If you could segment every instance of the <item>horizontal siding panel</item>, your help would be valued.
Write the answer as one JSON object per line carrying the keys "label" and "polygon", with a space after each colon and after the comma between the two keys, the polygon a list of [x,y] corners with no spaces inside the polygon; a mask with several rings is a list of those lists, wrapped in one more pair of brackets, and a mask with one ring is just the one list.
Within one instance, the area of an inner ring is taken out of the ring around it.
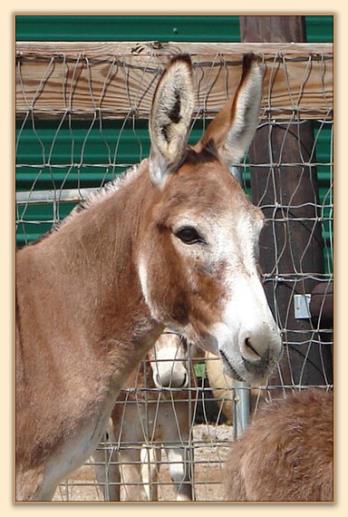
{"label": "horizontal siding panel", "polygon": [[[71,131],[63,128],[57,133],[54,128],[49,128],[46,123],[44,128],[37,127],[35,133],[29,127],[16,134],[19,139],[17,146],[17,164],[18,164],[16,177],[18,190],[25,190],[29,188],[35,183],[35,190],[51,188],[55,181],[57,189],[65,180],[65,188],[88,187],[100,185],[101,181],[109,180],[132,164],[137,163],[149,154],[150,143],[147,129],[125,129],[121,132],[114,128],[108,127],[102,131],[98,129],[78,128]],[[317,167],[321,186],[324,191],[330,186],[331,177],[330,162],[330,131],[327,127],[320,131],[316,149],[316,162],[323,164]],[[202,127],[195,127],[190,137],[190,143],[195,143],[200,137],[202,133]]]}
{"label": "horizontal siding panel", "polygon": [[[94,16],[68,16],[16,16],[16,41],[155,41],[236,42],[240,41],[239,16]],[[325,43],[333,41],[333,16],[306,16],[307,42]]]}
{"label": "horizontal siding panel", "polygon": [[198,15],[192,16],[68,16],[16,16],[16,41],[151,41],[228,42],[240,42],[239,16],[202,16]]}
{"label": "horizontal siding panel", "polygon": [[333,42],[334,28],[334,16],[306,16],[306,31],[307,41],[311,43],[324,43]]}
{"label": "horizontal siding panel", "polygon": [[[117,173],[112,171],[102,170],[95,168],[93,168],[87,172],[66,170],[62,172],[58,172],[54,171],[54,175],[49,172],[42,172],[39,177],[35,185],[35,190],[59,190],[62,188],[69,189],[98,187],[106,182],[110,181],[116,177]],[[31,174],[19,173],[17,175],[17,191],[29,191],[33,183]],[[125,169],[121,169],[117,174],[121,174]]]}
{"label": "horizontal siding panel", "polygon": [[[98,128],[91,129],[89,124],[80,124],[71,129],[63,128],[58,129],[47,123],[36,124],[35,131],[28,127],[17,130],[17,151],[16,155],[17,167],[16,182],[18,191],[30,189],[35,182],[35,190],[51,188],[54,182],[57,188],[65,181],[64,188],[77,188],[79,182],[83,186],[93,187],[113,178],[116,173],[121,173],[131,165],[139,162],[149,154],[150,144],[147,122],[138,122],[140,129],[126,128],[120,130],[120,124],[114,123],[105,124],[101,132]],[[198,122],[191,133],[189,142],[194,143],[200,138],[202,132],[202,123]]]}

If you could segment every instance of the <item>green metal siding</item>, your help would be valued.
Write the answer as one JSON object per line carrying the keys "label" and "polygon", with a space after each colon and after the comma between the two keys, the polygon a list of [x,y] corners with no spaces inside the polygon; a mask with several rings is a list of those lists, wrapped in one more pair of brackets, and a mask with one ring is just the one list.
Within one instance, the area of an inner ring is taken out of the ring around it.
{"label": "green metal siding", "polygon": [[[240,42],[239,16],[94,16],[67,16],[16,16],[16,41],[142,41],[140,40],[207,42]],[[307,42],[333,42],[333,16],[306,16]]]}
{"label": "green metal siding", "polygon": [[[16,183],[18,191],[58,189],[62,188],[82,188],[96,186],[111,179],[124,170],[128,164],[136,163],[149,153],[149,139],[146,121],[137,121],[135,130],[130,123],[124,124],[119,121],[104,121],[100,130],[98,122],[74,121],[60,125],[60,121],[39,121],[35,119],[35,124],[29,119],[23,128],[19,121],[17,131],[17,163],[27,165],[17,168]],[[240,42],[239,17],[235,16],[16,16],[16,37],[18,41],[138,41],[144,40],[177,41]],[[74,205],[65,203],[59,205],[59,213],[53,213],[53,205],[38,205],[18,208],[18,217],[28,221],[18,225],[17,240],[18,246],[34,240],[49,229],[52,221],[66,216]],[[333,16],[306,16],[307,38],[309,42],[330,42],[333,37]],[[316,151],[316,161],[325,164],[330,163],[331,139],[331,127],[325,126],[320,131]],[[329,204],[330,180],[330,166],[322,165],[318,167],[321,200]],[[330,225],[324,222],[325,258],[327,270],[331,270]],[[189,140],[194,143],[202,132],[202,122],[197,122]],[[330,211],[324,209],[326,217]],[[246,175],[246,186],[248,189],[248,179]]]}
{"label": "green metal siding", "polygon": [[[35,122],[35,133],[30,124],[26,128],[17,129],[17,163],[28,165],[17,169],[16,180],[17,191],[28,191],[36,179],[35,190],[44,190],[65,188],[94,187],[112,179],[131,165],[137,163],[149,154],[150,145],[148,129],[148,122],[142,119],[136,122],[136,134],[131,123],[125,124],[121,121],[103,121],[103,128],[91,127],[90,122],[76,121],[69,127],[63,125],[57,129],[57,120],[42,122]],[[190,135],[190,143],[196,142],[202,134],[202,121],[197,121]]]}
{"label": "green metal siding", "polygon": [[333,16],[306,16],[306,31],[307,41],[310,43],[326,43],[333,42],[334,24],[334,20]]}
{"label": "green metal siding", "polygon": [[44,16],[17,16],[16,21],[16,35],[18,41],[136,41],[155,40],[159,41],[220,42],[240,42],[239,17],[235,16],[196,16],[54,16],[50,17]]}

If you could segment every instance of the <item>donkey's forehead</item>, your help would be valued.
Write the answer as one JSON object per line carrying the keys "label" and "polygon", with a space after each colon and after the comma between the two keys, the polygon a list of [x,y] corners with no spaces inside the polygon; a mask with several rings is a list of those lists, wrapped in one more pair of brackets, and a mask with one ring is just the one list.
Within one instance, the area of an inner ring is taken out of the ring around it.
{"label": "donkey's forehead", "polygon": [[173,333],[169,332],[171,333],[165,333],[161,334],[161,335],[156,342],[156,347],[157,349],[169,347],[173,347],[171,346],[178,347],[181,343],[181,339],[180,335]]}
{"label": "donkey's forehead", "polygon": [[161,357],[165,356],[173,358],[180,352],[180,354],[185,353],[186,347],[186,342],[182,339],[180,335],[170,332],[165,332],[159,337],[155,343],[155,346],[148,352],[148,356],[150,360],[155,360],[157,357],[162,356]]}
{"label": "donkey's forehead", "polygon": [[215,214],[238,212],[248,213],[251,218],[258,217],[254,207],[247,197],[237,181],[226,166],[216,158],[212,158],[206,161],[198,152],[195,156],[191,154],[178,170],[169,177],[162,192],[162,209],[170,215],[175,216],[177,211],[193,209],[195,213],[213,210]]}

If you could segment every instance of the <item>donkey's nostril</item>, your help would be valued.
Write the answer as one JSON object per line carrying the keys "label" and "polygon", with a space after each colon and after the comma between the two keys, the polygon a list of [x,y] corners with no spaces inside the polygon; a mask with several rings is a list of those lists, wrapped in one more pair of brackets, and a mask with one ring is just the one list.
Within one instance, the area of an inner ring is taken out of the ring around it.
{"label": "donkey's nostril", "polygon": [[251,341],[250,338],[247,337],[245,340],[245,344],[247,348],[255,354],[256,354],[256,356],[260,357],[260,355],[255,349],[253,346]]}
{"label": "donkey's nostril", "polygon": [[250,362],[260,362],[262,359],[261,355],[260,355],[254,347],[250,338],[251,337],[247,337],[242,341],[241,346],[241,351],[243,358]]}

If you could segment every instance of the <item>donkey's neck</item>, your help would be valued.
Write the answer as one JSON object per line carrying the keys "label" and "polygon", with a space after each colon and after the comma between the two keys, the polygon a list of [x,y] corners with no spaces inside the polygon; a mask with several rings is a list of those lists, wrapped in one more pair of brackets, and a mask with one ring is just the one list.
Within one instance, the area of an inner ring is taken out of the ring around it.
{"label": "donkey's neck", "polygon": [[47,238],[18,252],[16,273],[17,287],[17,347],[16,351],[17,377],[16,410],[17,418],[17,460],[23,471],[31,471],[34,465],[46,465],[42,486],[36,490],[36,497],[49,497],[56,484],[73,469],[78,467],[94,449],[105,427],[117,394],[125,381],[161,333],[163,326],[152,319],[143,297],[137,273],[135,251],[141,238],[140,221],[156,193],[145,170],[112,194],[108,194],[75,215]]}
{"label": "donkey's neck", "polygon": [[[89,355],[96,357],[106,365],[111,377],[116,361],[125,373],[130,371],[142,357],[161,332],[162,326],[153,320],[143,298],[136,268],[134,253],[139,235],[139,226],[146,206],[155,194],[144,165],[140,172],[114,192],[110,192],[90,203],[86,209],[75,214],[67,223],[38,244],[23,250],[23,262],[26,255],[31,281],[36,283],[36,292],[44,291],[45,296],[50,298],[44,320],[39,323],[44,329],[64,327],[64,332],[71,337],[70,351],[73,355],[74,338],[78,341],[79,347],[83,344]],[[49,285],[50,292],[46,292]]]}

